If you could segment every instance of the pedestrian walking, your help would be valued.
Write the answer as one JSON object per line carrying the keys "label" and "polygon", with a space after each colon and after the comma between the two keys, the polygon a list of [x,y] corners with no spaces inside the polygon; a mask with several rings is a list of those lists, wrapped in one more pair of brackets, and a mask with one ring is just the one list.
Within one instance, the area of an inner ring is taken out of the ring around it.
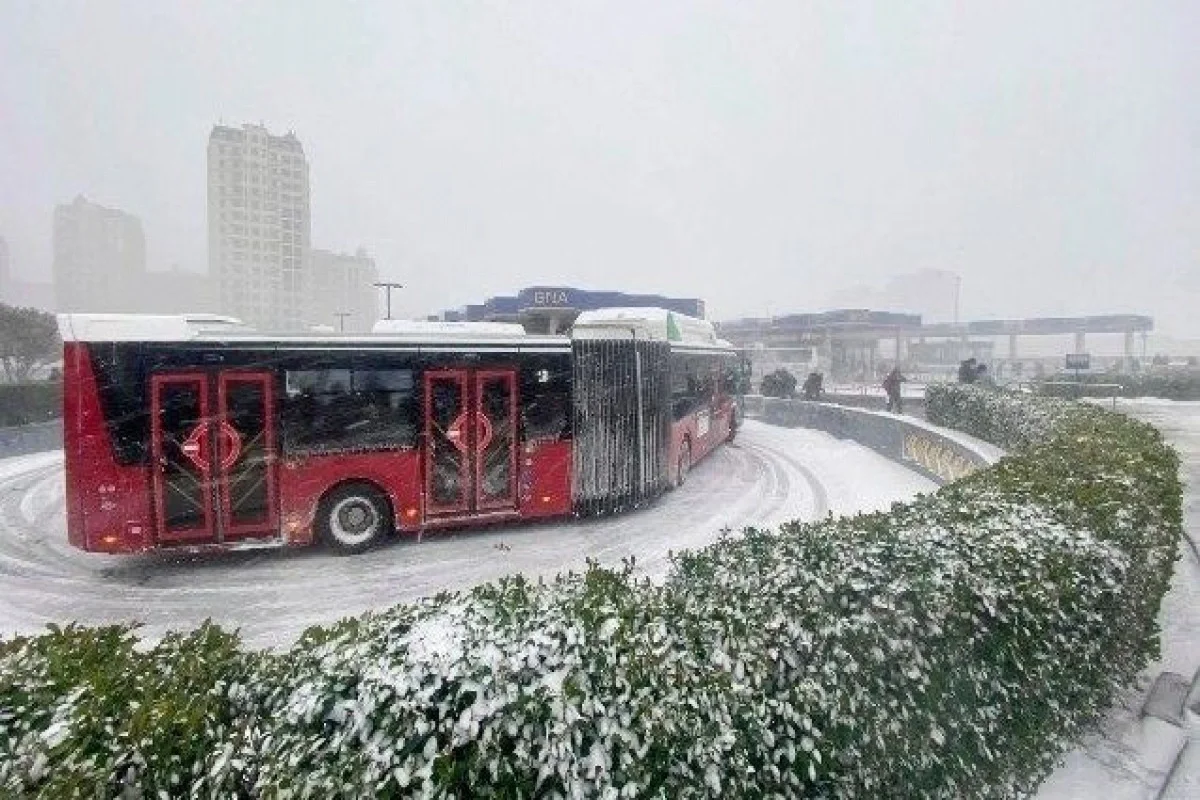
{"label": "pedestrian walking", "polygon": [[814,401],[820,400],[823,390],[823,377],[821,373],[817,372],[810,372],[803,386],[803,397],[805,400]]}
{"label": "pedestrian walking", "polygon": [[958,371],[958,379],[960,383],[971,384],[975,382],[978,376],[978,371],[975,358],[971,357],[961,362]]}
{"label": "pedestrian walking", "polygon": [[902,407],[901,384],[907,380],[901,373],[898,366],[892,369],[885,378],[882,384],[887,396],[887,408],[888,412],[902,413]]}

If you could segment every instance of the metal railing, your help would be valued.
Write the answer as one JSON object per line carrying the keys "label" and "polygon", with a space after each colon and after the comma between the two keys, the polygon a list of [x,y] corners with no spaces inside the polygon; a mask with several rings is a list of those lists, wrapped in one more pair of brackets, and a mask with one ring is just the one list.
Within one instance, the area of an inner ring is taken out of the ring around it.
{"label": "metal railing", "polygon": [[[1081,399],[1085,397],[1095,397],[1100,399],[1111,398],[1112,409],[1116,408],[1117,400],[1124,389],[1123,384],[1111,383],[1098,383],[1082,381],[1059,381],[1045,381],[1030,383],[1031,388],[1035,391],[1040,387],[1051,387],[1056,386],[1075,387],[1075,399]],[[1095,390],[1108,390],[1108,394],[1097,394]]]}

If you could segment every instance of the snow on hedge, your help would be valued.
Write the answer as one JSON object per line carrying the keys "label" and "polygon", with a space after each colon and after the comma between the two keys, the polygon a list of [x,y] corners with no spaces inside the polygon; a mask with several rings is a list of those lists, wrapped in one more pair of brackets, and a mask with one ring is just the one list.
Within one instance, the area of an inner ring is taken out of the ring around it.
{"label": "snow on hedge", "polygon": [[888,512],[750,532],[679,557],[669,578],[659,585],[599,566],[543,584],[518,577],[310,630],[289,652],[275,654],[244,651],[235,636],[208,625],[144,649],[129,628],[64,629],[0,644],[0,793],[49,797],[113,795],[136,788],[135,796],[353,797],[372,796],[463,797],[1003,797],[1030,793],[1071,740],[1077,738],[1156,651],[1154,616],[1169,578],[1180,528],[1180,493],[1175,456],[1152,428],[1097,408],[960,387],[936,387],[929,391],[930,416],[1015,451],[998,465]]}

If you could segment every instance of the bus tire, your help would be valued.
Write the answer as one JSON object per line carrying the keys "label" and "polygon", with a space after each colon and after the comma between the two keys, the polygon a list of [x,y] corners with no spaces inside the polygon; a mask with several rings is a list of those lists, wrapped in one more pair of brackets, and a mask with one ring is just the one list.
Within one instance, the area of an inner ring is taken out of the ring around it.
{"label": "bus tire", "polygon": [[692,462],[690,440],[685,439],[681,446],[677,464],[676,487],[682,487],[687,480],[687,474],[690,470]]}
{"label": "bus tire", "polygon": [[363,552],[378,544],[393,528],[389,502],[379,489],[367,483],[353,483],[338,487],[325,496],[319,505],[317,523],[319,533],[325,544],[340,554],[349,555]]}

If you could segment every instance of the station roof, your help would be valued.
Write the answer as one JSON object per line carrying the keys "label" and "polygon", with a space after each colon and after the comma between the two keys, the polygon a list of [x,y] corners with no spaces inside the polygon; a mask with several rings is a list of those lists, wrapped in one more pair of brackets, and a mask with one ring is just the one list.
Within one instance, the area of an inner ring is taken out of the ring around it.
{"label": "station roof", "polygon": [[828,312],[784,315],[766,318],[748,318],[729,321],[720,325],[721,334],[738,341],[755,337],[782,338],[821,334],[841,335],[852,338],[881,338],[899,334],[932,337],[991,336],[1015,334],[1024,335],[1056,335],[1080,333],[1133,333],[1153,331],[1153,319],[1149,316],[1126,314],[1014,319],[977,320],[959,324],[922,324],[920,315],[855,309],[843,309]]}

